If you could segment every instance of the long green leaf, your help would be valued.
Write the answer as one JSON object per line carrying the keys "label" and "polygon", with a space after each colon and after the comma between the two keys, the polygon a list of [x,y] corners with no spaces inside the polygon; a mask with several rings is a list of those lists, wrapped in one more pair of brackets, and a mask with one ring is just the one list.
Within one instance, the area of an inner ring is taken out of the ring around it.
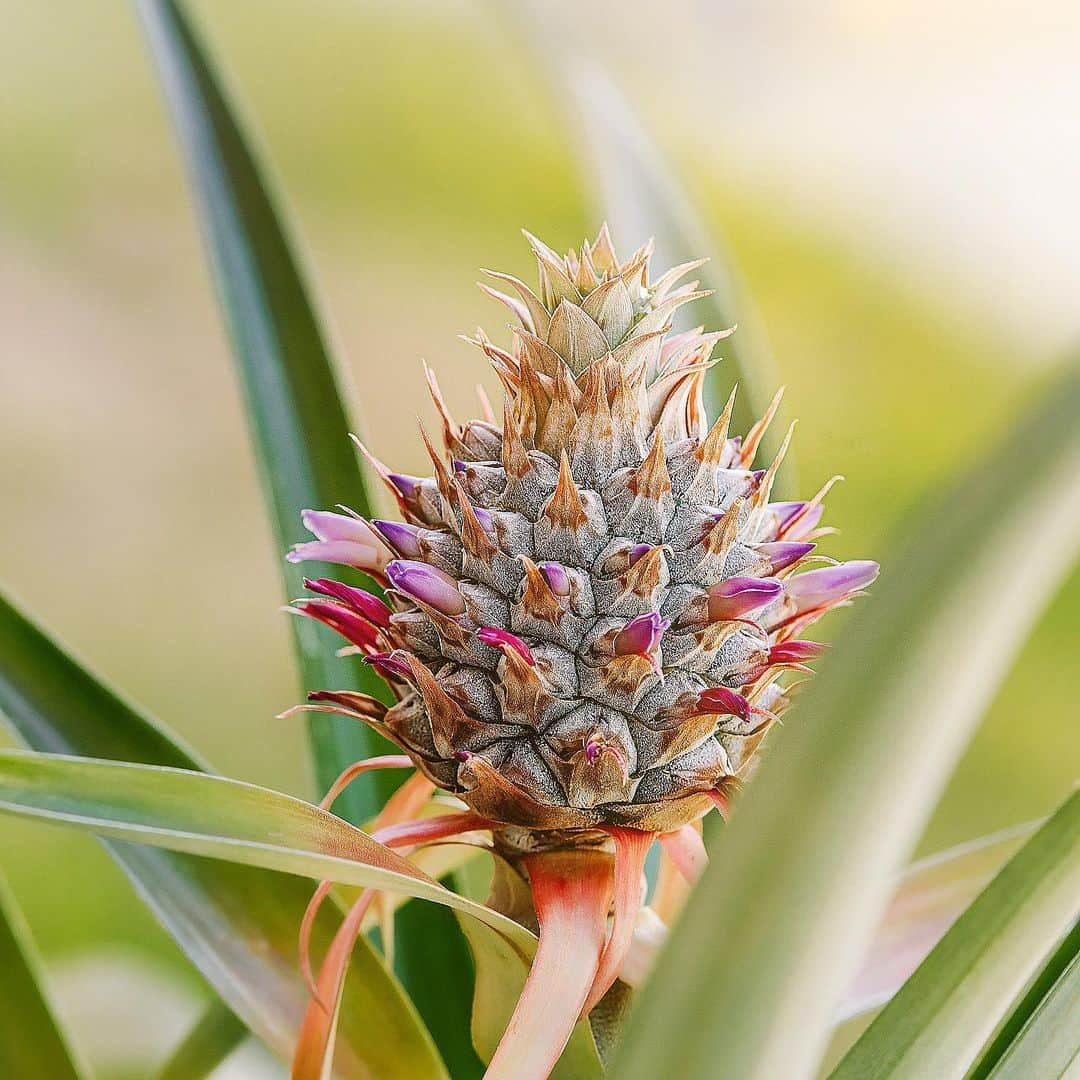
{"label": "long green leaf", "polygon": [[72,1043],[62,1028],[48,997],[44,976],[26,924],[4,878],[0,874],[0,1076],[12,1078],[38,1076],[56,1080],[81,1080],[89,1074],[73,1051]]}
{"label": "long green leaf", "polygon": [[851,1049],[832,1074],[832,1080],[873,1080],[966,1075],[1010,1008],[1080,914],[1080,793],[1074,793],[1028,843],[1018,852],[949,931]]}
{"label": "long green leaf", "polygon": [[[363,514],[370,512],[363,477],[348,437],[349,429],[326,340],[266,172],[239,122],[205,47],[176,0],[140,0],[139,7],[182,146],[212,270],[245,394],[257,458],[278,547],[283,556],[290,544],[303,538],[300,510],[344,503]],[[334,638],[312,619],[292,619],[304,689],[347,688],[383,696],[385,684],[366,666],[336,658]],[[386,749],[385,741],[364,726],[329,714],[311,714],[310,729],[320,790],[326,790],[348,764]],[[348,788],[337,805],[342,815],[357,823],[375,815],[399,779],[387,771],[369,773]],[[287,597],[302,594],[301,570],[281,560]],[[319,576],[309,564],[308,576]]]}
{"label": "long green leaf", "polygon": [[[705,226],[700,214],[618,86],[572,33],[573,26],[541,0],[518,0],[514,6],[525,24],[522,39],[532,45],[537,59],[547,68],[552,88],[566,98],[566,117],[578,130],[580,151],[592,183],[595,204],[611,226],[617,243],[637,245],[655,237],[657,265],[671,266],[708,256],[711,261],[695,273],[704,289],[716,290],[713,295],[692,305],[686,316],[714,331],[737,325],[737,332],[719,345],[718,354],[724,358],[706,380],[706,399],[712,416],[719,414],[735,382],[740,387],[733,418],[733,430],[745,431],[764,413],[778,385],[764,333],[722,241]],[[761,447],[763,457],[775,452],[784,431],[776,423]],[[786,459],[783,482],[793,475],[793,457]]]}
{"label": "long green leaf", "polygon": [[[324,332],[268,176],[206,49],[177,0],[140,0],[140,9],[182,146],[219,297],[230,333],[277,545],[281,552],[301,537],[300,510],[345,504],[362,514],[371,514],[363,476],[348,438],[349,426]],[[433,1000],[415,980],[427,957],[441,949],[444,934],[459,931],[424,909],[412,917],[411,935],[397,949],[399,975],[423,1006],[424,1015],[435,1029],[461,1021],[455,1006],[472,998],[469,966],[442,970],[443,996]],[[356,689],[388,700],[386,686],[374,671],[351,657],[344,661],[335,656],[336,636],[312,619],[291,619],[304,689]],[[308,722],[319,791],[326,791],[343,769],[355,761],[386,750],[388,743],[366,726],[330,713],[311,713]],[[399,772],[379,769],[355,780],[336,802],[337,812],[357,825],[373,817],[399,782]],[[287,597],[301,594],[301,570],[281,559]],[[469,1061],[448,1058],[454,1072],[468,1067]],[[308,564],[308,575],[319,576],[316,567]]]}
{"label": "long green leaf", "polygon": [[[287,1058],[309,997],[296,962],[298,928],[311,891],[305,883],[290,877],[110,840],[105,845],[130,878],[137,891],[212,986],[265,1043]],[[0,597],[0,711],[20,740],[35,750],[69,754],[88,754],[190,768],[205,767],[163,728],[94,678],[20,613]],[[437,1080],[445,1074],[434,1048],[400,987],[365,938],[354,949],[353,972],[347,987],[347,1006],[337,1038],[339,1076],[347,1077],[373,1071],[380,1076]],[[339,922],[326,905],[312,935],[314,954],[323,955]]]}
{"label": "long green leaf", "polygon": [[158,1075],[157,1080],[205,1080],[248,1036],[247,1026],[223,1002],[215,1001],[210,1004],[171,1056]]}
{"label": "long green leaf", "polygon": [[485,906],[445,888],[406,859],[335,815],[291,796],[245,782],[184,769],[0,749],[0,810],[89,830],[97,835],[344,884],[393,891],[439,903],[477,918],[501,933],[527,956],[531,954],[536,940],[528,930]]}
{"label": "long green leaf", "polygon": [[1055,1080],[1075,1074],[1080,1064],[1080,953],[1077,953],[989,1075],[994,1080]]}
{"label": "long green leaf", "polygon": [[[180,769],[13,751],[0,751],[0,811],[82,828],[99,835],[343,884],[395,891],[439,904],[470,917],[486,930],[495,932],[521,959],[523,972],[535,951],[536,939],[526,928],[483,905],[447,889],[414,866],[340,818],[290,796],[247,783]],[[587,1053],[592,1046],[591,1037],[577,1041],[575,1053]],[[512,986],[501,989],[512,1009],[514,990]]]}
{"label": "long green leaf", "polygon": [[1080,369],[1073,369],[983,463],[920,512],[918,531],[904,552],[886,560],[882,577],[846,626],[819,678],[800,703],[799,717],[785,725],[720,842],[640,1001],[617,1060],[619,1080],[641,1080],[659,1075],[714,1076],[721,1060],[726,1074],[745,1079],[810,1075],[820,1057],[832,1015],[885,907],[894,876],[913,845],[947,777],[1027,631],[1076,556],[1080,535]]}

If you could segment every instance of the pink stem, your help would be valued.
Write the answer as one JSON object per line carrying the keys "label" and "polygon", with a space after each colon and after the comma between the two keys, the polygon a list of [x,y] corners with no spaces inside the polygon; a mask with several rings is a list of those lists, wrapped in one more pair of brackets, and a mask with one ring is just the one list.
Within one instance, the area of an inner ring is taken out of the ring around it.
{"label": "pink stem", "polygon": [[615,982],[632,941],[634,930],[642,900],[642,878],[647,854],[655,838],[655,834],[633,829],[612,827],[608,829],[615,842],[614,893],[613,919],[610,937],[603,951],[595,978],[582,1014],[587,1015]]}
{"label": "pink stem", "polygon": [[401,847],[424,843],[478,829],[489,829],[493,824],[487,819],[470,811],[465,811],[412,821],[393,824],[377,830],[372,835],[373,839],[389,847]]}
{"label": "pink stem", "polygon": [[337,798],[353,779],[368,771],[386,768],[413,768],[413,761],[405,755],[386,755],[356,762],[345,769],[333,784],[319,804],[320,808],[328,811]]}
{"label": "pink stem", "polygon": [[322,1080],[328,1073],[325,1067],[328,1054],[332,1053],[333,1039],[348,965],[367,910],[377,894],[372,890],[365,890],[354,904],[334,937],[319,975],[316,996],[308,1005],[300,1029],[291,1069],[291,1080]]}
{"label": "pink stem", "polygon": [[310,994],[328,1009],[328,1005],[321,1000],[311,965],[310,941],[315,919],[323,902],[333,886],[333,882],[328,879],[319,883],[305,910],[299,933],[299,957],[302,974]]}
{"label": "pink stem", "polygon": [[661,835],[660,839],[664,849],[686,881],[693,885],[708,864],[708,859],[701,836],[692,825],[685,825],[677,831]]}
{"label": "pink stem", "polygon": [[597,970],[604,939],[613,883],[611,856],[600,851],[554,851],[528,856],[523,860],[530,879],[534,903],[540,927],[540,941],[525,985],[507,1028],[485,1074],[485,1080],[546,1080],[568,1041],[587,998]]}

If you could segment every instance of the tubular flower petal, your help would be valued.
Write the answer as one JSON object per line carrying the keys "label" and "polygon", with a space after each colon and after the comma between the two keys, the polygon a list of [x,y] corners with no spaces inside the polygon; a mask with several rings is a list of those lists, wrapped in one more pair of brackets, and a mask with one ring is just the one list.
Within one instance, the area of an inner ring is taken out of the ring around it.
{"label": "tubular flower petal", "polygon": [[733,577],[709,588],[708,614],[711,622],[739,619],[772,603],[783,594],[783,585],[775,580],[744,577]]}
{"label": "tubular flower petal", "polygon": [[310,585],[322,598],[300,603],[301,610],[340,629],[387,680],[396,700],[383,715],[360,713],[400,746],[422,773],[493,824],[496,848],[519,855],[614,828],[670,835],[713,809],[716,792],[726,801],[758,751],[764,732],[789,701],[782,682],[817,653],[796,639],[823,611],[863,590],[877,571],[868,561],[801,571],[819,533],[825,489],[801,501],[769,501],[780,461],[762,461],[762,437],[778,403],[749,432],[730,432],[733,398],[718,418],[706,415],[702,381],[724,334],[670,330],[677,311],[700,295],[679,280],[693,265],[651,278],[649,245],[620,259],[605,228],[595,242],[563,256],[530,236],[539,271],[538,287],[499,274],[500,297],[520,323],[507,350],[480,334],[474,339],[506,390],[503,410],[461,424],[451,416],[429,372],[445,453],[424,436],[433,475],[394,473],[361,448],[396,500],[402,520],[366,522],[341,514],[304,513],[315,539],[289,556],[331,558],[377,572],[390,586],[387,601],[320,577]]}
{"label": "tubular flower petal", "polygon": [[879,570],[878,563],[866,560],[856,560],[808,572],[785,580],[784,590],[799,612],[835,604],[866,587],[877,577]]}
{"label": "tubular flower petal", "polygon": [[461,615],[464,610],[464,604],[457,583],[449,574],[437,568],[418,561],[398,560],[388,564],[386,569],[387,575],[393,586],[418,601],[438,610],[447,616]]}

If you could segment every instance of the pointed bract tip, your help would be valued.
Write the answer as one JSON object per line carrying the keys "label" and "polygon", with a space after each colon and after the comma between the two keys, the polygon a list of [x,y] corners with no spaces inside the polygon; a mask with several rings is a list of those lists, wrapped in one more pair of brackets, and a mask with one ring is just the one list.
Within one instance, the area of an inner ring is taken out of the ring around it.
{"label": "pointed bract tip", "polygon": [[492,627],[483,627],[477,632],[476,637],[485,644],[497,648],[505,647],[513,649],[527,664],[534,667],[535,661],[526,643],[519,637],[505,630]]}

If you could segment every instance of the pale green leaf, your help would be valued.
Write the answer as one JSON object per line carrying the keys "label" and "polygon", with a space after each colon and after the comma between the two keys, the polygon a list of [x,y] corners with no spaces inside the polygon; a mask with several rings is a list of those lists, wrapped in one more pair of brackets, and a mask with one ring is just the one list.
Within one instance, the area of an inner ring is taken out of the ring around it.
{"label": "pale green leaf", "polygon": [[1080,914],[1080,793],[1074,793],[1019,851],[948,932],[850,1050],[832,1074],[832,1080],[909,1080],[966,1075],[1020,996]]}
{"label": "pale green leaf", "polygon": [[715,1076],[720,1061],[726,1073],[744,1080],[811,1074],[821,1055],[834,1013],[887,903],[894,876],[914,845],[939,792],[1034,620],[1076,557],[1080,536],[1080,369],[1073,369],[991,454],[919,512],[905,550],[888,559],[870,597],[857,606],[818,677],[776,739],[717,848],[641,998],[617,1060],[620,1080],[676,1075],[693,1079]]}
{"label": "pale green leaf", "polygon": [[0,1076],[13,1078],[36,1076],[47,1077],[51,1080],[82,1080],[90,1074],[74,1052],[72,1043],[62,1027],[47,992],[44,973],[39,962],[28,928],[4,878],[0,874]]}
{"label": "pale green leaf", "polygon": [[0,752],[0,811],[82,828],[102,836],[344,884],[398,892],[439,903],[474,917],[497,931],[531,957],[536,938],[523,927],[483,905],[446,889],[410,862],[337,816],[296,798],[249,783],[182,769],[10,750]]}
{"label": "pale green leaf", "polygon": [[[520,960],[513,973],[523,979],[537,939],[523,927],[483,905],[446,889],[407,861],[340,818],[298,799],[247,783],[178,769],[0,750],[0,810],[87,829],[97,834],[343,884],[389,890],[438,903],[473,918],[489,931],[487,937],[469,934],[474,945],[479,942],[478,966],[485,971],[492,930]],[[572,1043],[572,1062],[586,1061],[599,1068],[587,1025],[581,1025]],[[519,986],[498,981],[484,983],[512,1011]],[[500,966],[496,978],[500,980],[506,971]]]}
{"label": "pale green leaf", "polygon": [[[292,877],[117,841],[105,842],[141,897],[212,986],[265,1043],[287,1059],[309,998],[297,961],[297,933],[312,887]],[[136,760],[188,768],[205,767],[159,724],[122,699],[84,669],[7,602],[0,597],[0,712],[18,738],[35,750]],[[402,989],[365,938],[353,950],[353,972],[346,989],[346,1010],[337,1038],[337,1076],[349,1077],[373,1071],[385,1078],[440,1080],[446,1071]],[[323,955],[340,921],[326,904],[313,929],[313,954]],[[369,1038],[373,1027],[383,1033],[379,1041]]]}

